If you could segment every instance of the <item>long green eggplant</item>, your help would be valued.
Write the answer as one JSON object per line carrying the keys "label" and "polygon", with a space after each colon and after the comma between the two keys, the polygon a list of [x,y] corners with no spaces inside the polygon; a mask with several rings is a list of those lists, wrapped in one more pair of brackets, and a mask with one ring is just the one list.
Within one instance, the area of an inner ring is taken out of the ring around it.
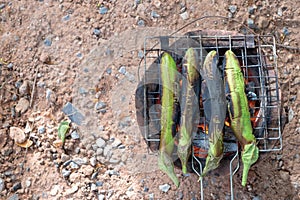
{"label": "long green eggplant", "polygon": [[196,119],[199,115],[199,96],[200,88],[199,59],[197,51],[193,48],[189,48],[186,52],[184,59],[184,63],[182,69],[183,74],[181,92],[181,112],[180,133],[178,147],[177,152],[182,164],[182,171],[185,175],[187,172],[187,162],[190,155],[190,149],[192,141],[192,134],[196,129],[195,123]]}
{"label": "long green eggplant", "polygon": [[174,121],[173,116],[176,111],[175,106],[179,101],[179,78],[177,69],[176,64],[171,55],[165,52],[162,56],[161,61],[161,68],[162,90],[162,95],[161,102],[162,106],[161,115],[161,130],[160,143],[158,164],[160,169],[168,175],[177,187],[179,186],[179,181],[174,171],[174,166],[172,156],[173,151],[174,147],[174,139],[173,134],[175,130],[174,128],[176,125]]}
{"label": "long green eggplant", "polygon": [[253,164],[258,160],[259,154],[259,150],[256,144],[256,139],[254,135],[250,119],[250,114],[248,106],[248,101],[245,92],[245,87],[244,80],[240,65],[238,60],[235,55],[232,51],[228,50],[225,54],[225,78],[229,88],[231,98],[231,102],[228,104],[229,108],[228,109],[231,122],[231,127],[236,137],[240,143],[242,147],[242,161],[243,165],[242,186],[245,186],[247,182],[248,173],[251,166]]}
{"label": "long green eggplant", "polygon": [[[209,97],[205,100],[210,102],[210,105],[204,104],[204,109],[205,115],[209,121],[209,128],[208,132],[209,138],[209,149],[204,170],[203,171],[202,176],[204,176],[210,171],[218,167],[220,162],[223,157],[223,131],[224,123],[226,115],[226,102],[224,86],[224,82],[222,79],[222,74],[218,67],[218,56],[216,51],[210,51],[206,57],[203,66],[200,70],[201,75],[205,82],[208,89]],[[205,105],[209,106],[210,110],[206,109]]]}

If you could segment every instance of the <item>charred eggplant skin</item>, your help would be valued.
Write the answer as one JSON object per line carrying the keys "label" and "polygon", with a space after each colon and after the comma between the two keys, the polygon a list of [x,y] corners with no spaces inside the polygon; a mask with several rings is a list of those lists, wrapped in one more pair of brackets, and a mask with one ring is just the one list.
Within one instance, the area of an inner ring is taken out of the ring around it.
{"label": "charred eggplant skin", "polygon": [[174,166],[172,156],[173,151],[174,147],[174,136],[173,138],[174,132],[174,127],[176,124],[173,117],[176,111],[175,108],[179,101],[179,74],[177,70],[176,64],[174,60],[169,53],[165,52],[162,56],[161,61],[161,68],[162,90],[162,95],[161,102],[162,106],[161,115],[161,131],[159,153],[158,164],[160,169],[168,175],[172,180],[177,187],[179,186],[179,181],[174,171]]}
{"label": "charred eggplant skin", "polygon": [[199,57],[197,51],[193,48],[189,48],[186,52],[183,63],[182,72],[183,72],[181,92],[181,113],[180,130],[180,134],[179,139],[178,148],[177,152],[182,164],[182,171],[185,175],[187,172],[187,162],[190,155],[190,149],[192,141],[192,134],[194,130],[195,132],[197,127],[195,121],[197,120],[197,116],[199,116],[199,95],[200,87],[199,82],[200,77],[199,70]]}
{"label": "charred eggplant skin", "polygon": [[202,175],[203,176],[212,170],[218,167],[221,160],[223,156],[223,131],[224,123],[226,115],[226,102],[224,86],[224,82],[222,78],[222,74],[218,66],[218,57],[217,52],[213,50],[208,53],[206,57],[203,65],[200,71],[201,75],[205,82],[208,90],[209,96],[207,100],[210,102],[209,109],[210,114],[205,116],[210,116],[209,123],[209,128],[208,132],[209,136],[209,148],[208,155],[206,159],[206,163]]}
{"label": "charred eggplant skin", "polygon": [[238,60],[234,53],[229,49],[225,54],[225,67],[225,80],[229,87],[230,97],[230,101],[231,101],[228,105],[228,109],[231,122],[231,127],[236,137],[240,143],[242,147],[243,176],[242,177],[242,185],[245,186],[247,182],[248,172],[252,164],[253,164],[258,160],[259,154],[259,150],[256,144],[256,139],[254,135],[251,123],[247,97],[245,93],[245,87],[244,80],[240,65]]}

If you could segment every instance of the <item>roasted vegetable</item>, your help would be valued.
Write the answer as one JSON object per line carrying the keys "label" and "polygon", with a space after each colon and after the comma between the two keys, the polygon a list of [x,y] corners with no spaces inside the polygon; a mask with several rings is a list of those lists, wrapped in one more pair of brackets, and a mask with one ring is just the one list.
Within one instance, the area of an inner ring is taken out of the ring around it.
{"label": "roasted vegetable", "polygon": [[179,100],[178,95],[179,97],[179,82],[178,78],[179,78],[175,62],[169,53],[164,53],[161,60],[161,68],[162,90],[162,95],[161,102],[162,106],[161,115],[161,130],[160,143],[158,164],[160,169],[168,175],[172,180],[177,187],[179,186],[179,181],[174,171],[174,166],[172,156],[173,151],[174,147],[174,139],[173,135],[176,131],[176,124],[173,115],[176,114],[175,104],[178,104]]}
{"label": "roasted vegetable", "polygon": [[243,168],[242,185],[245,186],[247,181],[248,173],[251,166],[253,164],[258,160],[259,154],[259,150],[256,144],[256,139],[253,134],[253,130],[251,124],[247,98],[245,92],[245,87],[243,75],[240,67],[239,62],[235,55],[232,51],[228,50],[225,54],[225,73],[226,83],[228,84],[230,93],[230,97],[229,109],[228,109],[231,122],[231,127],[236,137],[240,143],[242,147],[242,155]]}
{"label": "roasted vegetable", "polygon": [[199,78],[200,80],[199,67],[199,60],[197,51],[190,47],[186,52],[182,69],[183,75],[181,91],[181,113],[180,134],[177,152],[182,164],[182,171],[185,175],[187,172],[187,162],[190,155],[190,150],[192,137],[192,133],[196,130],[197,126],[195,126],[196,117],[199,116],[199,101],[200,83]]}
{"label": "roasted vegetable", "polygon": [[[204,110],[206,118],[209,120],[209,128],[208,132],[209,138],[209,146],[208,155],[206,161],[205,167],[203,171],[202,176],[206,175],[208,172],[218,167],[221,160],[223,156],[223,128],[226,115],[226,101],[225,96],[224,83],[221,72],[218,67],[218,57],[216,51],[210,51],[206,57],[203,66],[200,70],[202,77],[206,83],[206,86],[208,90],[209,96],[204,104]],[[208,109],[205,107],[208,106]]]}

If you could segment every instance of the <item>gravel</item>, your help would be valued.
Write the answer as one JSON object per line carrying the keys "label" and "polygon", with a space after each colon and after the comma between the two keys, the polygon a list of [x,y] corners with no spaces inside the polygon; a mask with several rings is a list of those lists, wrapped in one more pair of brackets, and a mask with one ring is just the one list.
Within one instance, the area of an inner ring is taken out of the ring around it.
{"label": "gravel", "polygon": [[159,185],[159,190],[161,190],[163,192],[167,193],[171,187],[169,184],[165,184],[163,185]]}
{"label": "gravel", "polygon": [[5,182],[1,177],[0,180],[0,194],[5,188]]}
{"label": "gravel", "polygon": [[104,148],[106,144],[105,140],[101,139],[103,138],[98,138],[96,141],[97,146],[100,148]]}
{"label": "gravel", "polygon": [[81,125],[84,119],[84,116],[71,104],[73,103],[67,102],[65,106],[64,106],[62,110],[64,114],[68,116],[69,119],[73,122],[78,125]]}

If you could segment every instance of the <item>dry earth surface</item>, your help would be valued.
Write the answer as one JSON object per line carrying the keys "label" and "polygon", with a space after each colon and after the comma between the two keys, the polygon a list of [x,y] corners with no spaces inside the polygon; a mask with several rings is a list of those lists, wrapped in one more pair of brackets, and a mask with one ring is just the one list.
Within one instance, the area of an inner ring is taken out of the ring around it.
{"label": "dry earth surface", "polygon": [[[175,170],[182,184],[177,189],[168,177],[158,170],[156,155],[149,154],[136,122],[134,96],[136,87],[139,81],[138,67],[143,47],[143,38],[148,35],[166,35],[178,29],[194,19],[204,16],[224,16],[232,19],[212,18],[197,21],[184,29],[179,33],[197,29],[211,29],[244,31],[274,35],[277,43],[278,69],[279,82],[282,94],[282,109],[286,112],[287,123],[282,131],[283,149],[276,152],[264,153],[250,171],[248,185],[244,188],[240,187],[241,171],[234,177],[235,189],[235,199],[265,200],[270,199],[300,199],[300,128],[299,61],[300,2],[291,0],[274,1],[264,0],[250,0],[246,1],[230,0],[171,1],[161,0],[112,0],[106,1],[68,0],[0,1],[0,170],[0,198],[13,200],[22,199],[200,199],[200,189],[197,174],[191,174],[187,177],[182,176],[180,169]],[[229,179],[227,175],[221,176],[216,173],[204,179],[204,189],[205,199],[230,199]],[[58,136],[58,126],[63,121],[70,121],[70,117],[74,116],[71,106],[80,108],[85,117],[85,121],[78,125],[82,120],[78,114],[72,120],[63,149]],[[34,143],[28,149],[17,145],[28,139]],[[246,30],[243,24],[251,28]]]}

